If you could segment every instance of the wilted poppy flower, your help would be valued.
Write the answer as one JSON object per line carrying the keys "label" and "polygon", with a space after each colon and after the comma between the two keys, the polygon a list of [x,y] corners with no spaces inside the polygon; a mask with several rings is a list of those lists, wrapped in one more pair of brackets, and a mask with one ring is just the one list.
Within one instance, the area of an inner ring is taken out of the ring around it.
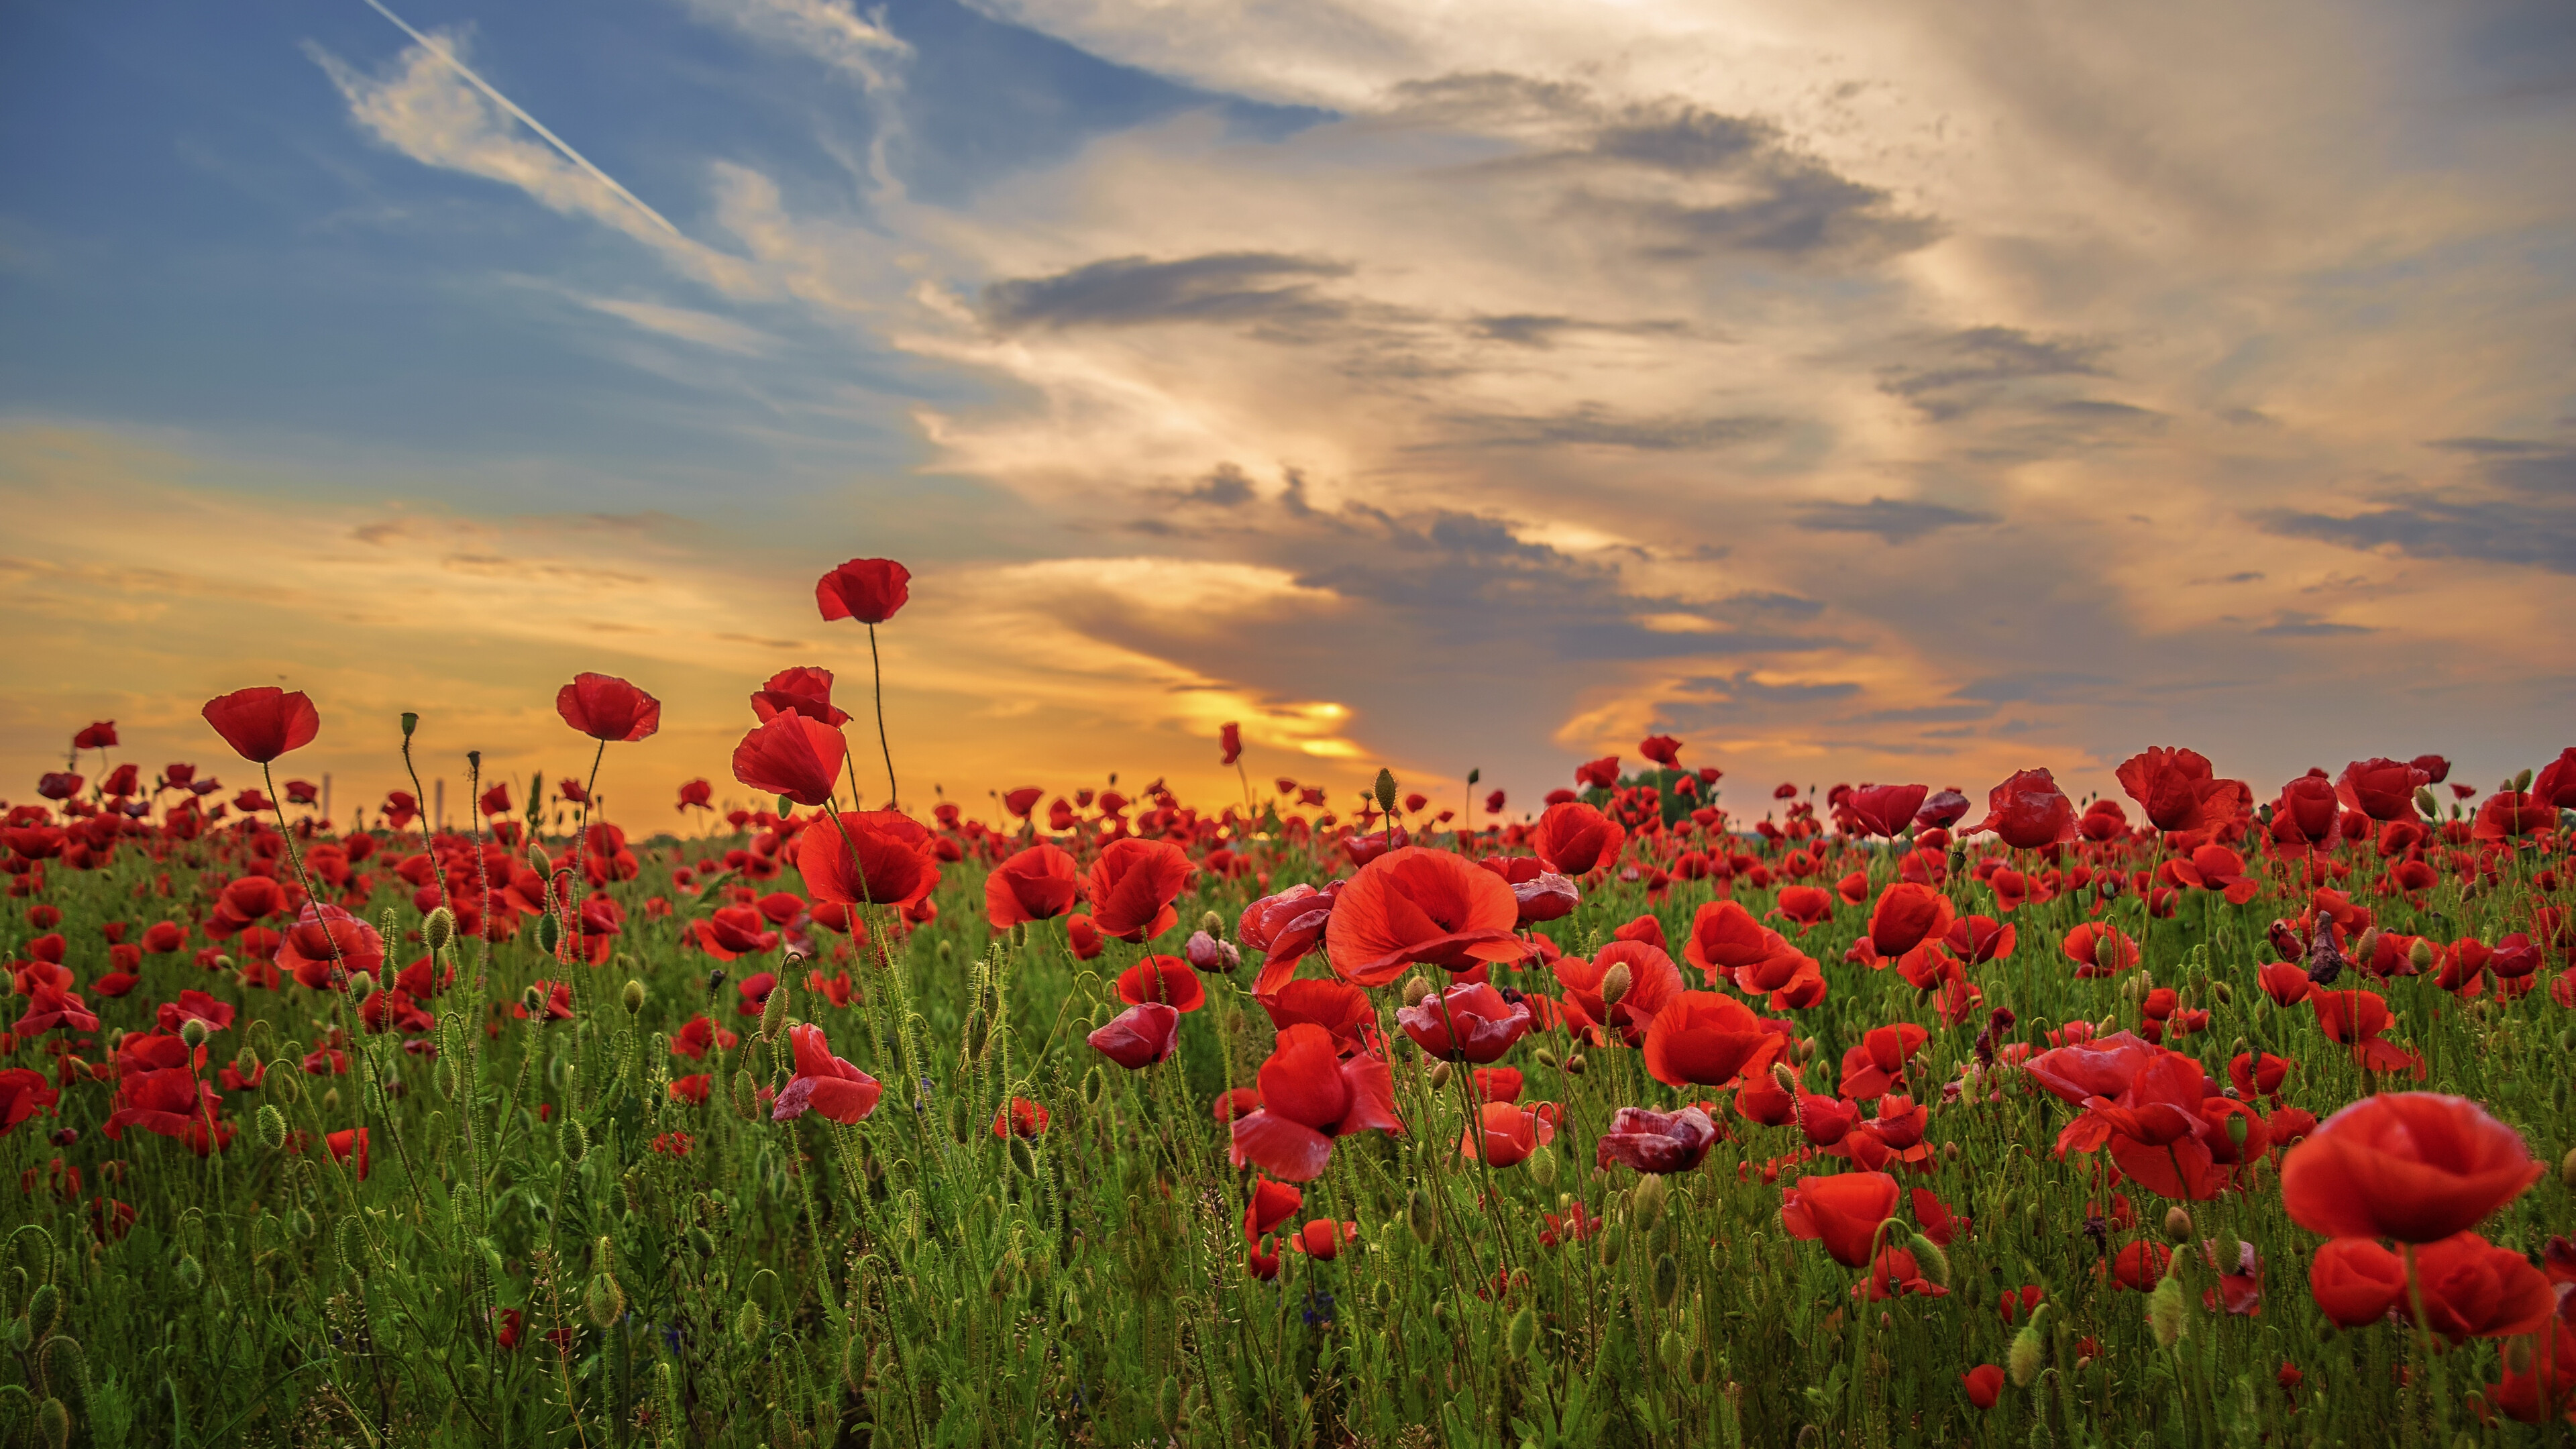
{"label": "wilted poppy flower", "polygon": [[2312,1298],[2332,1323],[2345,1328],[2364,1326],[2384,1319],[2406,1296],[2406,1273],[2401,1257],[2368,1237],[2338,1238],[2319,1247],[2310,1265],[2309,1278]]}
{"label": "wilted poppy flower", "polygon": [[745,735],[732,755],[734,778],[753,789],[810,807],[831,805],[844,760],[845,744],[836,727],[792,710],[773,713],[766,722]]}
{"label": "wilted poppy flower", "polygon": [[1990,791],[1988,814],[1969,830],[1973,832],[1995,831],[2007,845],[2017,849],[2033,849],[2069,842],[2076,837],[2077,818],[2073,804],[2057,786],[2049,769],[2041,768],[2017,772]]}
{"label": "wilted poppy flower", "polygon": [[831,692],[835,680],[830,670],[805,665],[782,670],[750,697],[757,718],[765,724],[782,713],[795,713],[836,729],[852,717],[832,704]]}
{"label": "wilted poppy flower", "polygon": [[1929,787],[1921,785],[1862,785],[1843,797],[1840,808],[1846,819],[1862,833],[1891,838],[1898,836],[1912,823],[1925,802]]}
{"label": "wilted poppy flower", "polygon": [[1133,942],[1148,940],[1170,929],[1178,921],[1173,902],[1195,879],[1196,869],[1181,850],[1168,842],[1131,837],[1112,841],[1093,864],[1087,884],[1092,918],[1097,928],[1107,935]]}
{"label": "wilted poppy flower", "polygon": [[1980,1410],[1991,1410],[1999,1400],[2006,1378],[2003,1370],[1994,1364],[1980,1364],[1961,1376],[1961,1382],[1972,1404]]}
{"label": "wilted poppy flower", "polygon": [[1148,955],[1121,973],[1117,981],[1117,990],[1121,999],[1132,1004],[1159,1002],[1185,1014],[1199,1009],[1206,1001],[1205,991],[1195,971],[1182,958],[1166,955]]}
{"label": "wilted poppy flower", "polygon": [[1529,1007],[1517,1000],[1508,1000],[1492,985],[1481,983],[1459,983],[1397,1012],[1399,1025],[1429,1055],[1444,1060],[1484,1064],[1500,1059],[1534,1024]]}
{"label": "wilted poppy flower", "polygon": [[556,702],[559,715],[572,727],[587,737],[604,742],[637,742],[657,732],[661,707],[656,699],[622,678],[584,671],[559,691]]}
{"label": "wilted poppy flower", "polygon": [[307,695],[301,692],[288,693],[272,685],[243,689],[206,702],[201,713],[232,748],[250,762],[265,764],[310,742],[318,735],[318,713]]}
{"label": "wilted poppy flower", "polygon": [[1880,957],[1892,960],[1902,956],[1928,938],[1939,938],[1949,930],[1956,912],[1948,897],[1926,885],[1900,881],[1883,889],[1872,912],[1868,936]]}
{"label": "wilted poppy flower", "polygon": [[1625,840],[1625,829],[1593,807],[1578,801],[1554,804],[1545,811],[1531,832],[1531,843],[1539,859],[1550,872],[1577,877],[1616,861]]}
{"label": "wilted poppy flower", "polygon": [[2428,772],[2412,764],[2381,758],[2349,763],[2335,783],[2335,792],[2342,804],[2379,821],[2416,820],[2414,792],[2431,781]]}
{"label": "wilted poppy flower", "polygon": [[1067,913],[1078,896],[1082,883],[1079,868],[1071,854],[1051,844],[1041,843],[1013,854],[992,869],[986,879],[985,898],[989,922],[997,932],[1026,921],[1053,919]]}
{"label": "wilted poppy flower", "polygon": [[1177,1029],[1180,1013],[1174,1006],[1155,1001],[1134,1005],[1088,1035],[1088,1044],[1130,1072],[1168,1060],[1177,1047]]}
{"label": "wilted poppy flower", "polygon": [[1493,873],[1474,867],[1453,853],[1407,846],[1370,861],[1340,891],[1325,931],[1327,955],[1335,974],[1357,986],[1387,985],[1415,963],[1464,973],[1484,963],[1519,959],[1523,949],[1514,936],[1519,908],[1509,887]]}
{"label": "wilted poppy flower", "polygon": [[2467,1230],[2516,1197],[2544,1174],[2520,1136],[2467,1098],[2432,1093],[2384,1093],[2355,1102],[2334,1114],[2282,1162],[2281,1189],[2284,1208],[2299,1225],[2333,1237],[2384,1237],[2407,1243],[2432,1243]]}
{"label": "wilted poppy flower", "polygon": [[1879,1171],[1806,1176],[1784,1191],[1781,1215],[1784,1228],[1795,1238],[1821,1242],[1832,1257],[1843,1266],[1857,1268],[1869,1263],[1875,1230],[1894,1214],[1901,1194],[1895,1178]]}
{"label": "wilted poppy flower", "polygon": [[1699,1165],[1720,1135],[1703,1110],[1693,1106],[1671,1114],[1638,1107],[1619,1107],[1608,1130],[1596,1142],[1596,1166],[1604,1169],[1619,1161],[1642,1173],[1663,1174],[1689,1170]]}
{"label": "wilted poppy flower", "polygon": [[1738,1001],[1712,992],[1676,993],[1655,1013],[1643,1046],[1644,1061],[1650,1076],[1669,1085],[1727,1086],[1746,1072],[1763,1070],[1786,1039],[1764,1028],[1760,1018]]}
{"label": "wilted poppy flower", "polygon": [[925,899],[937,887],[939,868],[931,834],[923,825],[896,810],[828,813],[806,825],[797,837],[796,862],[812,900],[847,905],[869,904],[907,908]]}
{"label": "wilted poppy flower", "polygon": [[869,625],[885,622],[908,602],[909,570],[891,559],[851,559],[820,578],[816,587],[816,600],[823,620],[853,619]]}
{"label": "wilted poppy flower", "polygon": [[796,1075],[778,1094],[771,1113],[774,1121],[794,1120],[810,1109],[835,1122],[847,1126],[866,1118],[877,1105],[883,1091],[878,1081],[855,1066],[831,1054],[823,1028],[808,1023],[789,1028]]}
{"label": "wilted poppy flower", "polygon": [[1341,1059],[1329,1034],[1321,1027],[1300,1023],[1279,1030],[1273,1052],[1256,1074],[1263,1106],[1232,1123],[1232,1160],[1236,1166],[1251,1164],[1287,1181],[1304,1182],[1319,1176],[1329,1162],[1333,1138],[1367,1130],[1403,1130],[1394,1108],[1392,1076],[1384,1060],[1368,1054]]}

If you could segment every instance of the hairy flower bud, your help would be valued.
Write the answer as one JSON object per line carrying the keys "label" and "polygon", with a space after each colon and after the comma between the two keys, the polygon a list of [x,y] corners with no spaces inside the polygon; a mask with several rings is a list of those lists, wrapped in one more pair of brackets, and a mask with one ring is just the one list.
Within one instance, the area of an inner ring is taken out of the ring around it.
{"label": "hairy flower bud", "polygon": [[1613,965],[1603,977],[1600,984],[1600,995],[1605,1006],[1615,1006],[1627,993],[1633,981],[1633,972],[1626,962],[1622,961]]}
{"label": "hairy flower bud", "polygon": [[2188,1322],[2188,1307],[2179,1273],[2169,1273],[2148,1297],[2147,1320],[2152,1333],[2160,1347],[2172,1348],[2185,1334]]}
{"label": "hairy flower bud", "polygon": [[192,1050],[203,1045],[207,1035],[207,1026],[203,1020],[192,1017],[182,1022],[179,1033],[184,1045]]}
{"label": "hairy flower bud", "polygon": [[1534,1305],[1524,1305],[1512,1319],[1507,1330],[1507,1346],[1512,1359],[1525,1361],[1529,1358],[1536,1345],[1538,1323]]}
{"label": "hairy flower bud", "polygon": [[2171,1243],[2180,1244],[2188,1242],[2193,1235],[2194,1227],[2191,1217],[2186,1209],[2177,1204],[2169,1208],[2164,1217],[2162,1225],[2164,1234]]}
{"label": "hairy flower bud", "polygon": [[630,979],[623,988],[622,997],[622,1004],[630,1016],[640,1014],[646,1002],[646,989],[639,980]]}
{"label": "hairy flower bud", "polygon": [[433,957],[447,949],[456,937],[456,919],[450,907],[442,905],[431,910],[424,920],[423,931],[424,942]]}
{"label": "hairy flower bud", "polygon": [[1408,1228],[1417,1241],[1427,1246],[1437,1241],[1438,1234],[1438,1222],[1432,1202],[1423,1189],[1416,1188],[1408,1196],[1406,1210]]}
{"label": "hairy flower bud", "polygon": [[1644,1175],[1630,1194],[1630,1211],[1639,1229],[1651,1228],[1663,1214],[1669,1192],[1668,1179],[1661,1173]]}
{"label": "hairy flower bud", "polygon": [[2016,1387],[2027,1388],[2036,1378],[2043,1364],[2044,1349],[2041,1327],[2053,1304],[2042,1303],[2014,1339],[2007,1354],[2007,1374]]}
{"label": "hairy flower bud", "polygon": [[1945,1250],[1918,1231],[1909,1236],[1908,1250],[1916,1259],[1919,1276],[1937,1286],[1947,1288],[1950,1284],[1951,1268]]}
{"label": "hairy flower bud", "polygon": [[775,1040],[786,1024],[790,992],[788,985],[782,981],[775,985],[765,1001],[761,1017],[760,1036],[764,1041]]}
{"label": "hairy flower bud", "polygon": [[1373,790],[1380,809],[1389,812],[1393,810],[1397,796],[1397,783],[1390,769],[1382,767],[1375,780]]}
{"label": "hairy flower bud", "polygon": [[263,1147],[271,1151],[282,1150],[288,1134],[287,1122],[282,1112],[274,1104],[263,1104],[254,1116],[256,1136]]}

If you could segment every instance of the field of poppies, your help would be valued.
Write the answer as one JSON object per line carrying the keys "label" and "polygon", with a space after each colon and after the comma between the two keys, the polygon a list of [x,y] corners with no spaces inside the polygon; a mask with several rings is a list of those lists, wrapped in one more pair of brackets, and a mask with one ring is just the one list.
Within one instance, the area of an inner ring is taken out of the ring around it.
{"label": "field of poppies", "polygon": [[[1011,788],[983,811],[920,803],[897,779],[902,744],[810,667],[754,691],[730,777],[614,820],[591,805],[660,710],[633,682],[586,673],[561,690],[567,777],[496,782],[428,717],[322,720],[305,694],[250,688],[206,702],[208,763],[138,767],[101,721],[5,820],[14,1023],[0,1038],[0,1153],[13,1182],[0,1254],[0,1441],[46,1445],[1342,1445],[2561,1444],[2576,1413],[2576,1033],[2576,748],[2483,792],[2433,756],[2366,760],[2258,789],[2187,748],[2146,748],[2117,768],[2122,796],[2073,800],[2037,767],[1969,796],[1922,785],[1747,786],[1664,735],[1583,767],[1541,805],[1383,771],[1365,794],[1259,779],[1233,725],[1207,747],[1240,771],[1241,796],[1188,802],[1159,785]],[[324,729],[377,737],[409,786],[335,824],[293,758]],[[817,585],[820,611],[875,633],[907,598],[899,564],[854,559]],[[425,819],[417,769],[474,778],[459,820]]]}

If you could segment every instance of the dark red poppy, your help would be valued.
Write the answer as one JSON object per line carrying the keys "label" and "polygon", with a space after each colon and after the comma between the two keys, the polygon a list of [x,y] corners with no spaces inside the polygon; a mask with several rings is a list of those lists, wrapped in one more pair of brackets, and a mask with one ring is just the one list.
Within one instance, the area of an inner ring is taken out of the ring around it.
{"label": "dark red poppy", "polygon": [[1643,1058],[1650,1076],[1670,1086],[1730,1086],[1745,1073],[1762,1071],[1785,1043],[1784,1037],[1766,1029],[1757,1015],[1735,999],[1710,992],[1681,992],[1672,996],[1655,1014],[1644,1039]]}
{"label": "dark red poppy", "polygon": [[43,1073],[27,1068],[0,1069],[0,1135],[4,1135],[40,1111],[51,1113],[58,1103],[60,1094]]}
{"label": "dark red poppy", "polygon": [[1484,1064],[1498,1060],[1535,1025],[1529,1007],[1518,1000],[1508,1000],[1489,983],[1459,983],[1397,1012],[1399,1025],[1427,1054],[1439,1059]]}
{"label": "dark red poppy", "polygon": [[1692,1106],[1670,1114],[1639,1107],[1620,1107],[1596,1145],[1596,1166],[1604,1170],[1617,1161],[1645,1174],[1667,1174],[1697,1168],[1721,1134],[1703,1110]]}
{"label": "dark red poppy", "polygon": [[1625,840],[1625,829],[1591,806],[1576,800],[1549,806],[1531,832],[1531,843],[1538,857],[1550,872],[1577,877],[1616,861]]}
{"label": "dark red poppy", "polygon": [[823,1028],[808,1023],[788,1028],[796,1075],[778,1094],[771,1113],[774,1121],[794,1120],[810,1109],[833,1122],[848,1126],[865,1118],[876,1108],[882,1093],[881,1083],[865,1072],[831,1053]]}
{"label": "dark red poppy", "polygon": [[1943,936],[1951,927],[1955,912],[1950,898],[1929,886],[1911,882],[1890,883],[1881,893],[1870,917],[1869,940],[1879,956],[1892,961],[1926,940]]}
{"label": "dark red poppy", "polygon": [[1177,1029],[1181,1012],[1173,1006],[1154,1001],[1134,1005],[1088,1035],[1088,1044],[1125,1069],[1133,1071],[1168,1060],[1177,1047]]}
{"label": "dark red poppy", "polygon": [[2518,1133],[2466,1098],[2435,1093],[2384,1093],[2355,1102],[2334,1114],[2282,1162],[2282,1203],[2294,1221],[2310,1230],[2336,1237],[2385,1237],[2408,1243],[2432,1243],[2469,1229],[2522,1193],[2545,1173]]}
{"label": "dark red poppy", "polygon": [[307,695],[301,692],[289,693],[271,685],[242,689],[206,702],[201,712],[224,740],[248,761],[264,764],[314,741],[319,729],[318,713]]}
{"label": "dark red poppy", "polygon": [[797,836],[796,863],[812,900],[846,905],[868,904],[908,908],[926,899],[938,884],[939,868],[931,831],[897,810],[831,813],[809,822]]}
{"label": "dark red poppy", "polygon": [[2557,757],[2537,772],[2529,791],[2534,798],[2554,808],[2576,808],[2576,745],[2563,749]]}
{"label": "dark red poppy", "polygon": [[1889,838],[1902,834],[1922,808],[1928,792],[1928,786],[1915,785],[1862,785],[1843,797],[1840,808],[1845,820],[1860,833]]}
{"label": "dark red poppy", "polygon": [[749,787],[811,808],[831,804],[844,761],[844,741],[837,728],[826,722],[791,710],[772,713],[763,724],[747,733],[735,749],[732,760],[735,779]]}
{"label": "dark red poppy", "polygon": [[764,724],[783,713],[798,714],[836,729],[852,717],[832,704],[831,696],[834,678],[830,670],[809,666],[787,668],[772,677],[761,690],[749,698],[757,716]]}
{"label": "dark red poppy", "polygon": [[1969,830],[1973,832],[1995,831],[2008,846],[2018,849],[2033,849],[2069,842],[2077,836],[2077,817],[2073,804],[2057,786],[2049,769],[2020,770],[1990,791],[1988,814]]}
{"label": "dark red poppy", "polygon": [[1821,1242],[1837,1263],[1854,1268],[1868,1265],[1877,1228],[1894,1214],[1900,1198],[1899,1186],[1894,1177],[1882,1172],[1855,1172],[1804,1177],[1783,1192],[1782,1224],[1793,1238]]}
{"label": "dark red poppy", "polygon": [[2240,781],[2215,779],[2209,760],[2190,749],[2153,747],[2127,760],[2115,772],[2125,791],[2140,804],[2150,824],[2165,832],[2208,830],[2250,814],[2251,794]]}
{"label": "dark red poppy", "polygon": [[908,602],[909,570],[895,560],[881,559],[851,559],[820,578],[816,587],[816,598],[823,620],[853,619],[869,625],[885,622]]}
{"label": "dark red poppy", "polygon": [[1496,874],[1474,867],[1453,853],[1407,846],[1370,861],[1344,887],[1334,903],[1325,934],[1327,957],[1336,975],[1356,985],[1373,988],[1393,981],[1412,965],[1438,966],[1462,974],[1486,963],[1518,960],[1523,948],[1514,937],[1519,907],[1510,889]]}
{"label": "dark red poppy", "polygon": [[2376,821],[2416,820],[2415,791],[2431,781],[2428,772],[2408,762],[2375,758],[2350,763],[2335,784],[2337,797],[2345,807],[2360,811]]}
{"label": "dark red poppy", "polygon": [[1051,844],[1040,843],[1012,855],[993,868],[986,880],[985,898],[989,922],[997,932],[1026,921],[1051,919],[1067,914],[1080,893],[1083,878],[1072,855]]}
{"label": "dark red poppy", "polygon": [[1220,765],[1229,766],[1236,764],[1240,758],[1243,748],[1239,722],[1227,722],[1220,727],[1220,740],[1222,755]]}
{"label": "dark red poppy", "polygon": [[1638,745],[1639,753],[1650,761],[1667,768],[1678,768],[1678,755],[1683,742],[1669,735],[1658,734],[1647,737]]}
{"label": "dark red poppy", "polygon": [[1253,1165],[1291,1182],[1312,1181],[1328,1165],[1333,1139],[1366,1130],[1403,1130],[1394,1108],[1392,1076],[1383,1059],[1367,1054],[1343,1060],[1325,1029],[1301,1023],[1279,1030],[1273,1052],[1256,1074],[1263,1106],[1231,1124],[1232,1160],[1236,1166]]}
{"label": "dark red poppy", "polygon": [[1961,1382],[1972,1404],[1979,1410],[1991,1410],[1999,1400],[2006,1378],[2003,1370],[1994,1364],[1980,1364],[1961,1376]]}
{"label": "dark red poppy", "polygon": [[653,735],[658,729],[661,708],[658,700],[622,678],[585,671],[559,691],[556,702],[558,713],[569,725],[587,737],[604,742],[636,742]]}
{"label": "dark red poppy", "polygon": [[1178,920],[1173,901],[1194,882],[1197,870],[1179,848],[1165,841],[1130,837],[1111,841],[1095,862],[1088,877],[1087,892],[1095,925],[1102,933],[1131,942],[1147,941],[1170,929]]}

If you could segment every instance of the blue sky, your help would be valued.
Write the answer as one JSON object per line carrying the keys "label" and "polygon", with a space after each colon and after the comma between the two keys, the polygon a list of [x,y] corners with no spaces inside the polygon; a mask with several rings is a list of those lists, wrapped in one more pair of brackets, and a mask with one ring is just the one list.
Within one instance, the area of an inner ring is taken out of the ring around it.
{"label": "blue sky", "polygon": [[842,0],[654,0],[521,6],[407,0],[394,11],[596,169],[587,172],[363,0],[18,9],[0,46],[0,488],[22,528],[0,559],[0,608],[14,623],[0,750],[24,774],[93,716],[184,758],[205,693],[282,675],[365,727],[321,746],[354,778],[383,771],[380,721],[428,696],[497,761],[544,757],[553,680],[602,667],[666,693],[674,725],[639,776],[719,775],[745,692],[786,663],[864,664],[810,609],[810,578],[846,556],[902,556],[922,578],[891,648],[894,713],[930,770],[970,789],[1128,772],[1216,781],[1205,737],[1241,717],[1264,772],[1358,780],[1384,761],[1429,779],[1479,765],[1532,800],[1571,764],[1662,727],[1743,777],[1983,784],[2030,763],[2085,781],[2144,744],[2193,744],[2265,790],[2309,764],[2446,749],[2489,776],[2554,753],[2576,708],[2576,398],[2569,397],[2576,24],[2553,5],[1993,8],[1938,26],[1910,7],[1504,0],[1466,24],[1440,5],[1014,0],[856,8]]}

